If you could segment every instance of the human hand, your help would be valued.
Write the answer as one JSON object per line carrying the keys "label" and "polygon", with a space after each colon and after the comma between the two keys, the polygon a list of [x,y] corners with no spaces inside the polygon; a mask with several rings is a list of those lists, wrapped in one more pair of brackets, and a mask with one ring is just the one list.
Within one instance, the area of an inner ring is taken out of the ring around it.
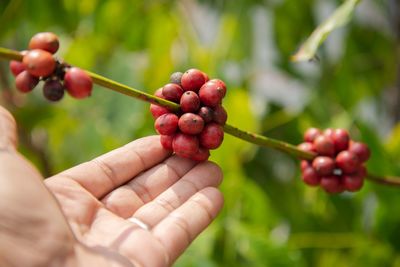
{"label": "human hand", "polygon": [[[223,199],[217,187],[222,179],[222,173],[218,166],[210,162],[199,163],[173,156],[161,147],[157,135],[136,140],[125,146],[45,180],[47,187],[56,197],[61,208],[62,213],[51,195],[47,192],[38,178],[38,174],[15,152],[9,153],[0,153],[0,158],[10,154],[8,161],[14,163],[0,166],[0,188],[4,184],[8,184],[10,198],[5,206],[18,208],[16,215],[23,215],[23,221],[30,221],[30,213],[34,212],[34,219],[40,218],[42,223],[38,228],[39,232],[31,227],[29,233],[35,240],[37,247],[44,247],[47,257],[61,265],[82,265],[141,266],[170,266],[189,245],[192,240],[211,223],[222,207]],[[11,243],[0,237],[0,251]],[[13,200],[22,198],[27,205],[15,205]],[[23,187],[26,194],[22,195],[15,186]],[[21,170],[15,173],[15,168],[7,168],[14,164]],[[30,183],[30,187],[22,186],[26,182]],[[0,223],[0,236],[3,231]],[[0,215],[3,208],[0,203]],[[7,237],[12,241],[12,234]],[[46,242],[42,244],[43,235]],[[0,260],[4,257],[0,252]],[[40,260],[47,260],[44,256]]]}

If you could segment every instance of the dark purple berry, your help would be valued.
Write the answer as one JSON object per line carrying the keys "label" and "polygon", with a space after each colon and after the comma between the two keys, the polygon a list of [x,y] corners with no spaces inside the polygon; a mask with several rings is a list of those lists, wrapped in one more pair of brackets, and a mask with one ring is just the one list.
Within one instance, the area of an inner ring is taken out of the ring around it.
{"label": "dark purple berry", "polygon": [[56,102],[62,99],[64,95],[64,87],[60,81],[58,80],[47,80],[44,85],[43,88],[43,93],[44,97],[50,101]]}

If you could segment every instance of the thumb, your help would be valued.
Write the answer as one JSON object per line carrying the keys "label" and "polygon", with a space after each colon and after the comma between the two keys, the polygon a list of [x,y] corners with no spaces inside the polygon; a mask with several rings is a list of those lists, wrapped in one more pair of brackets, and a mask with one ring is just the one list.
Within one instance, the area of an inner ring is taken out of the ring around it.
{"label": "thumb", "polygon": [[1,106],[0,107],[0,150],[2,150],[15,149],[17,145],[17,138],[16,129],[17,129],[15,120],[11,114],[6,109]]}

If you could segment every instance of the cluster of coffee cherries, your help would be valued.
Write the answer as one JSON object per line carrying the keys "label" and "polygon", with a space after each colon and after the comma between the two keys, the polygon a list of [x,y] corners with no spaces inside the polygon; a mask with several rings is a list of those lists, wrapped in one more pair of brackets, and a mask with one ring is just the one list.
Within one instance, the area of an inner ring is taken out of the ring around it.
{"label": "cluster of coffee cherries", "polygon": [[307,184],[311,186],[320,186],[327,192],[333,194],[345,191],[355,192],[361,189],[363,185],[364,179],[367,173],[364,164],[368,159],[370,155],[370,151],[367,145],[363,143],[351,140],[348,132],[343,129],[333,129],[329,128],[323,131],[316,128],[309,128],[304,135],[304,142],[298,146],[300,149],[309,152],[313,152],[318,155],[311,161],[302,160],[301,164],[302,180]]}
{"label": "cluster of coffee cherries", "polygon": [[176,72],[171,75],[170,82],[157,90],[154,95],[161,98],[180,104],[180,111],[175,113],[164,107],[151,103],[150,110],[155,120],[154,126],[157,132],[161,135],[160,142],[165,149],[172,150],[179,156],[199,161],[206,161],[210,155],[209,150],[218,148],[222,143],[224,136],[223,126],[227,119],[227,113],[221,104],[226,92],[226,85],[222,80],[216,79],[209,80],[208,75],[197,69],[190,69],[185,72]]}
{"label": "cluster of coffee cherries", "polygon": [[11,71],[15,77],[16,88],[23,93],[27,93],[31,91],[38,85],[39,81],[44,81],[43,92],[44,97],[50,101],[58,101],[63,98],[65,89],[72,97],[80,99],[90,96],[92,90],[93,84],[91,77],[84,71],[78,68],[69,66],[69,65],[58,60],[53,56],[57,51],[59,47],[59,39],[54,33],[48,32],[41,32],[33,36],[29,43],[29,50],[22,51],[23,58],[22,62],[11,60],[9,66]]}

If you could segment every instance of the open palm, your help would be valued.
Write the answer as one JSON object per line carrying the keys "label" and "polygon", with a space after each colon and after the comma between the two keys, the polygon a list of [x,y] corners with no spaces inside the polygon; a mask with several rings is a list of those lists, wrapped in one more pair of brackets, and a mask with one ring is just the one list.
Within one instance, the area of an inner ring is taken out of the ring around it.
{"label": "open palm", "polygon": [[[48,209],[48,218],[52,214],[52,223],[57,224],[58,221],[67,220],[68,226],[61,226],[62,231],[72,234],[71,242],[86,253],[101,259],[97,262],[112,266],[170,266],[187,247],[194,238],[209,225],[221,209],[223,201],[221,193],[217,188],[222,179],[222,174],[218,166],[210,162],[199,163],[174,156],[161,147],[158,136],[151,136],[134,141],[127,145],[56,175],[44,181],[47,187],[55,196],[63,214],[51,211],[52,207]],[[42,193],[34,201],[44,203],[42,210],[46,212],[45,206],[53,200]],[[78,261],[84,265],[90,262],[90,258],[81,257]],[[4,165],[4,169],[0,173],[12,172]],[[13,164],[24,164],[18,162]]]}

